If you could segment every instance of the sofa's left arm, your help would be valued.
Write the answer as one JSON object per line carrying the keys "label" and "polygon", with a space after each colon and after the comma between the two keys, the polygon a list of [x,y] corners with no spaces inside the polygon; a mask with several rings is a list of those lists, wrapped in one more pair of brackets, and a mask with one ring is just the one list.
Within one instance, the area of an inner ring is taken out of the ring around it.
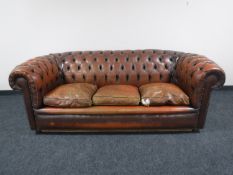
{"label": "sofa's left arm", "polygon": [[54,55],[45,55],[47,56],[37,57],[29,60],[24,63],[19,65],[14,68],[9,77],[9,83],[12,89],[16,90],[20,90],[23,92],[25,105],[31,129],[35,129],[35,122],[34,113],[33,109],[37,109],[43,106],[43,97],[46,93],[62,83],[63,81],[62,73],[57,63],[56,59]]}
{"label": "sofa's left arm", "polygon": [[222,87],[225,81],[225,74],[222,68],[216,64],[216,63],[204,56],[193,54],[184,54],[178,59],[173,75],[173,81],[181,87],[190,97],[191,105],[195,108],[199,109],[199,114],[197,126],[199,128],[203,128],[205,121],[209,102],[210,96],[212,89]]}

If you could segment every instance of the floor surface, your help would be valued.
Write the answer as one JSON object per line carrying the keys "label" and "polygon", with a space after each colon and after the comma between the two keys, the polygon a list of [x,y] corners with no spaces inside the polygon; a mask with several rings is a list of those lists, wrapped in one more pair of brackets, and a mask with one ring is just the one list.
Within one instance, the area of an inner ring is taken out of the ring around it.
{"label": "floor surface", "polygon": [[209,111],[205,128],[198,133],[162,134],[77,134],[43,134],[37,135],[29,129],[24,108],[22,95],[0,95],[0,175],[32,175],[36,174],[41,175],[67,175],[72,174],[89,175],[108,175],[112,174],[117,175],[122,175],[126,174],[135,175],[166,174],[170,175],[208,175],[233,175],[233,91],[227,90],[226,91],[220,90],[213,93],[211,100]]}

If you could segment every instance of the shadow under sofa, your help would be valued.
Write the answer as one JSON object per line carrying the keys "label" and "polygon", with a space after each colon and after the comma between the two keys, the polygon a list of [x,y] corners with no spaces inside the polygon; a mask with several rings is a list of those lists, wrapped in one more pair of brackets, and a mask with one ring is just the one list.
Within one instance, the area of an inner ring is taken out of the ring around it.
{"label": "shadow under sofa", "polygon": [[[34,58],[16,67],[11,73],[9,77],[10,86],[15,90],[22,90],[24,95],[24,100],[31,129],[41,132],[104,132],[159,131],[174,131],[179,130],[188,131],[196,131],[204,127],[205,119],[207,114],[209,101],[212,89],[222,87],[225,81],[225,73],[217,64],[204,56],[193,54],[173,51],[157,50],[151,50],[96,51],[80,51],[52,54]],[[140,103],[138,106],[126,105],[104,105],[85,107],[53,107],[45,105],[43,101],[44,96],[59,86],[71,83],[90,83],[94,84],[99,88],[108,85],[131,85],[139,88],[142,85],[150,83],[171,83],[175,85],[185,92],[189,98],[190,104],[185,106],[181,105],[173,105],[167,104],[156,106],[144,106]]]}

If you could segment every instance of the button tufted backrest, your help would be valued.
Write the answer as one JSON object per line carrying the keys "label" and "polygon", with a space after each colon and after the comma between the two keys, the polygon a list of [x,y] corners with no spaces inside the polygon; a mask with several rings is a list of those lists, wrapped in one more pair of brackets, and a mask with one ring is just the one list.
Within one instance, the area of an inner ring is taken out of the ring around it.
{"label": "button tufted backrest", "polygon": [[171,78],[173,70],[177,60],[182,53],[180,52],[157,50],[124,50],[122,51],[83,51],[69,52],[62,54],[57,55],[57,60],[61,70],[63,71],[64,79],[66,83],[83,82],[92,83],[96,84],[100,87],[104,85],[111,84],[127,84],[139,86],[146,83],[159,82],[169,82]]}

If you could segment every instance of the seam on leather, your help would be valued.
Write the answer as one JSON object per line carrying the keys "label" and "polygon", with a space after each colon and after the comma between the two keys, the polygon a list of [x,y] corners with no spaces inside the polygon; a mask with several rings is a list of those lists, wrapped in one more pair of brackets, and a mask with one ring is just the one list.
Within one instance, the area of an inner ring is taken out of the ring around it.
{"label": "seam on leather", "polygon": [[95,96],[92,98],[139,98],[137,97],[121,97],[107,96]]}
{"label": "seam on leather", "polygon": [[62,98],[47,98],[45,99],[52,100],[63,100],[67,101],[80,100],[85,100],[87,99],[81,98],[66,98],[68,99]]}

